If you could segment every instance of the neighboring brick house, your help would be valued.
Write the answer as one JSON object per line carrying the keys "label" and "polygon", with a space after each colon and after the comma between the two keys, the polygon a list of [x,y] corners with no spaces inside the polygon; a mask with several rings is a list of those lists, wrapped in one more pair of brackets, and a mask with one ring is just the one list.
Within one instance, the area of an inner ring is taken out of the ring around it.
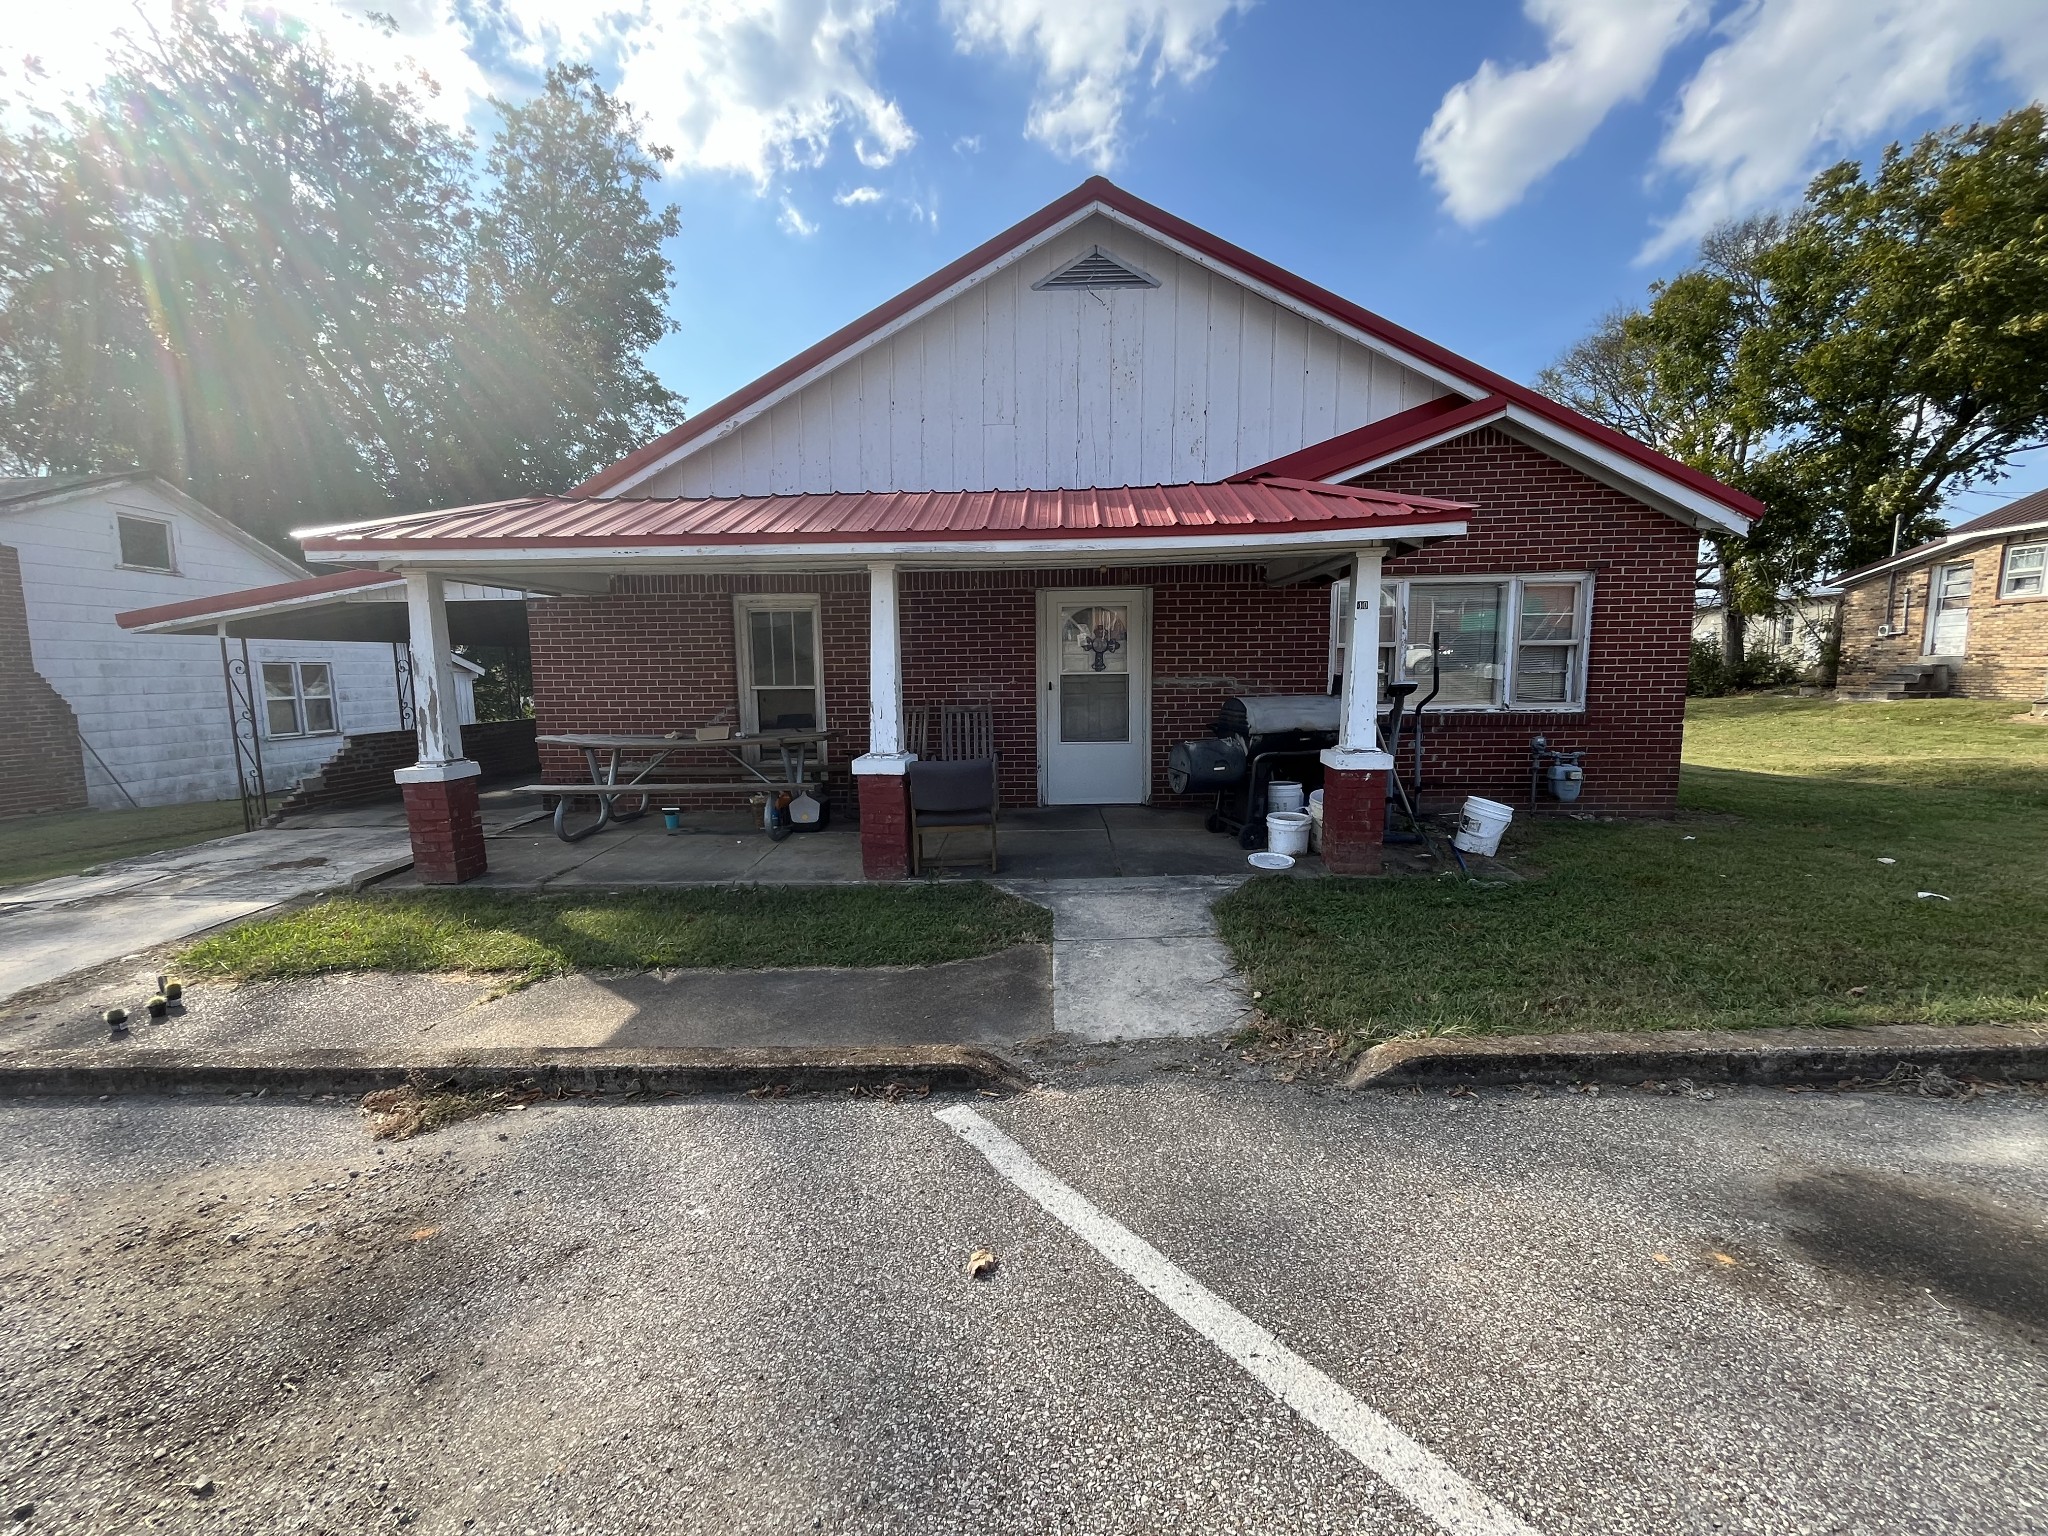
{"label": "neighboring brick house", "polygon": [[1845,590],[1839,689],[1846,695],[1884,698],[1946,695],[2048,701],[2048,490],[2020,498],[2005,507],[1955,526],[1943,537],[1845,575],[1838,584]]}
{"label": "neighboring brick house", "polygon": [[[811,724],[852,767],[866,869],[879,877],[903,872],[907,708],[973,702],[992,711],[1006,806],[1165,802],[1172,743],[1204,734],[1233,694],[1339,694],[1340,743],[1323,755],[1326,862],[1339,871],[1377,870],[1391,762],[1374,726],[1389,683],[1442,681],[1422,760],[1426,800],[1441,806],[1473,791],[1527,803],[1532,740],[1585,751],[1584,808],[1661,815],[1675,808],[1696,548],[1703,531],[1740,532],[1761,508],[1740,493],[1095,178],[567,494],[366,523],[307,537],[311,557],[409,573],[415,649],[440,612],[442,579],[487,580],[538,593],[528,610],[540,734]],[[444,879],[473,867],[461,742],[425,729],[408,787],[425,855]],[[1345,669],[1358,635],[1380,665]]]}

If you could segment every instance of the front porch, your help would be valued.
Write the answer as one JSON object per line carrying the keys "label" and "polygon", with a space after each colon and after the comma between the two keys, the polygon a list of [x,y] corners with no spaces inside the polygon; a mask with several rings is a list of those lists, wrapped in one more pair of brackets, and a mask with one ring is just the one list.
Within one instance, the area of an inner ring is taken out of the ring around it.
{"label": "front porch", "polygon": [[[860,828],[838,820],[824,830],[771,842],[752,811],[698,811],[684,817],[685,831],[670,835],[657,813],[570,844],[554,836],[535,803],[534,818],[485,834],[487,870],[468,884],[485,888],[566,890],[737,884],[836,884],[863,880]],[[1028,808],[1002,811],[1000,880],[1133,879],[1244,875],[1249,869],[1235,839],[1206,832],[1204,811],[1137,806]],[[985,834],[974,829],[927,836],[924,878],[989,878]],[[1298,873],[1322,873],[1322,861],[1312,856],[1297,861]],[[390,882],[398,886],[423,884],[416,870]]]}

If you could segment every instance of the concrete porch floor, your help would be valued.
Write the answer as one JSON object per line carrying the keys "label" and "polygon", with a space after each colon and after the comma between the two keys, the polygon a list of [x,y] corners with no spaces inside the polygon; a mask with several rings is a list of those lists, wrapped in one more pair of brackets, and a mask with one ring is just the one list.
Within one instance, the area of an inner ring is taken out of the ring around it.
{"label": "concrete porch floor", "polygon": [[[771,842],[748,812],[693,812],[684,817],[684,831],[669,835],[658,812],[570,844],[558,839],[544,818],[487,832],[488,873],[469,888],[561,889],[742,883],[821,884],[857,882],[862,879],[858,826],[837,820],[825,830]],[[1234,838],[1206,832],[1204,811],[1122,806],[1029,808],[1000,813],[998,879],[1128,879],[1249,874],[1250,866]],[[927,835],[924,874],[930,878],[989,878],[986,831],[967,829]],[[1295,868],[1303,874],[1322,873],[1321,860],[1307,856]],[[386,883],[391,887],[418,884],[409,872]]]}

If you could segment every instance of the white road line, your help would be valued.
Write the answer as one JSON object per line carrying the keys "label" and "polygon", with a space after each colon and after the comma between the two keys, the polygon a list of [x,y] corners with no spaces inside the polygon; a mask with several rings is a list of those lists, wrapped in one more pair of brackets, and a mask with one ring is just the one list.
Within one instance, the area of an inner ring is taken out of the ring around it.
{"label": "white road line", "polygon": [[1154,1248],[1045,1169],[1018,1144],[971,1107],[957,1104],[934,1112],[996,1170],[1242,1368],[1283,1404],[1311,1423],[1441,1529],[1453,1536],[1540,1536],[1534,1528],[1458,1474],[1448,1464],[1286,1346],[1279,1339],[1193,1279]]}

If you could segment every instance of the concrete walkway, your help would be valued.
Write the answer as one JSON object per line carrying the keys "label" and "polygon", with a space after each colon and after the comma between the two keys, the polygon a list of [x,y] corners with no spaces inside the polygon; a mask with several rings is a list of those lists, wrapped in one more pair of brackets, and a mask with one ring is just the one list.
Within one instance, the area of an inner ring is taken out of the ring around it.
{"label": "concrete walkway", "polygon": [[1089,1041],[1138,1040],[1210,1034],[1232,1027],[1250,1008],[1248,996],[1217,933],[1211,910],[1213,903],[1241,883],[1241,875],[1109,880],[997,881],[1002,888],[1053,911],[1053,1019],[1056,1032]]}
{"label": "concrete walkway", "polygon": [[309,894],[360,884],[411,864],[409,841],[402,826],[280,827],[110,863],[88,873],[0,890],[0,1000],[71,973],[163,945]]}

